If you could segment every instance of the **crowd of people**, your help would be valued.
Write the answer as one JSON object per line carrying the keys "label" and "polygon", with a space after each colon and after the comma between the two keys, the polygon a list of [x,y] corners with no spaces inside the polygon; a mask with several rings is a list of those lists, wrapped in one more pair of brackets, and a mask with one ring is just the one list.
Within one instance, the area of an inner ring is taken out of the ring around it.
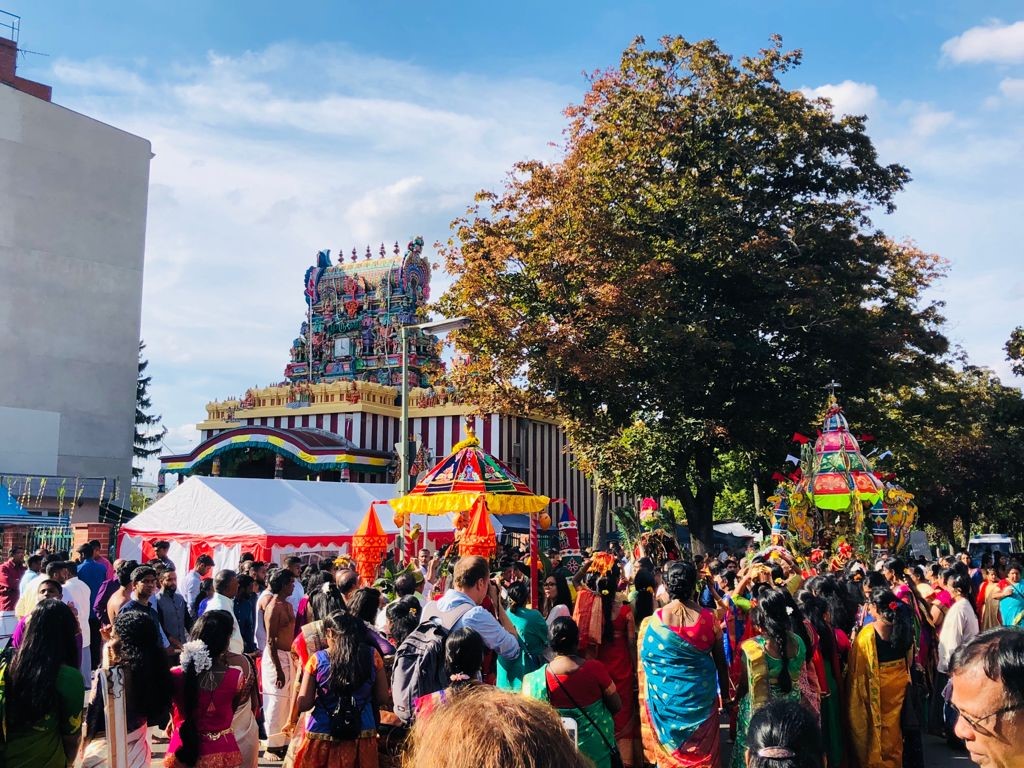
{"label": "crowd of people", "polygon": [[[245,554],[238,569],[218,569],[203,555],[183,575],[167,557],[166,542],[158,542],[149,562],[107,559],[96,541],[74,552],[31,556],[15,548],[0,566],[0,610],[17,618],[0,661],[0,768],[108,766],[114,750],[133,768],[149,767],[154,740],[165,741],[167,768],[255,768],[261,756],[298,768],[415,768],[515,766],[838,768],[923,767],[925,733],[939,734],[982,766],[1024,766],[1024,591],[1019,563],[987,554],[976,567],[966,554],[929,563],[847,561],[841,568],[798,561],[782,547],[656,563],[646,557],[627,557],[615,543],[578,564],[552,556],[534,607],[522,554],[510,550],[492,562],[475,556],[447,560],[426,550],[392,581],[363,584],[352,563],[334,559],[305,564],[295,556],[270,565]],[[724,728],[728,728],[732,754],[722,754]]]}

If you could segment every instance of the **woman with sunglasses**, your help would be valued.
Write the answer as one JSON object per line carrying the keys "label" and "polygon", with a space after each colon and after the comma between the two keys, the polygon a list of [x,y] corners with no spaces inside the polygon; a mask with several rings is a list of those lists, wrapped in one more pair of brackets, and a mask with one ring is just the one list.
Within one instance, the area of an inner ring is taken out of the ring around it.
{"label": "woman with sunglasses", "polygon": [[545,578],[543,584],[543,593],[542,610],[549,628],[557,618],[571,618],[573,603],[567,579],[561,573],[553,573]]}

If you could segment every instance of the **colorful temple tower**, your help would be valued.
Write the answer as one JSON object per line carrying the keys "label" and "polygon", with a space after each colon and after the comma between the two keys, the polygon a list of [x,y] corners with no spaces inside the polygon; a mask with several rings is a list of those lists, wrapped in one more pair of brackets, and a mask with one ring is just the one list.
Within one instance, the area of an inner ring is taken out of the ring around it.
{"label": "colorful temple tower", "polygon": [[[316,265],[307,269],[304,280],[307,315],[290,350],[291,359],[284,371],[285,377],[295,385],[337,381],[361,381],[393,386],[401,385],[401,360],[400,335],[402,326],[415,324],[429,297],[430,263],[422,256],[423,240],[418,236],[410,242],[403,255],[396,242],[390,254],[382,243],[378,258],[371,257],[369,246],[361,259],[354,248],[349,261],[332,265],[329,251],[318,252]],[[439,365],[436,338],[415,329],[409,336],[409,387],[413,388],[430,386],[429,371]]]}

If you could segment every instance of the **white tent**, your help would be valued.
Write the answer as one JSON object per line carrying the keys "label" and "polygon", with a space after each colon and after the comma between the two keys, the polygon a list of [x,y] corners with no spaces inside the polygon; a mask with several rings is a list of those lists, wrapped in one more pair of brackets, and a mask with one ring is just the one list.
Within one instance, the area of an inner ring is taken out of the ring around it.
{"label": "white tent", "polygon": [[[393,494],[393,486],[381,484],[192,476],[183,482],[121,528],[118,537],[118,556],[142,561],[153,557],[153,542],[166,539],[170,544],[168,556],[181,571],[190,568],[201,553],[211,554],[218,568],[237,568],[242,552],[252,552],[258,561],[279,562],[292,553],[345,552],[350,549],[351,539],[373,501],[383,527],[390,534],[397,534],[391,508],[383,501]],[[450,518],[412,516],[411,525],[419,524],[435,547],[451,542],[455,533]]]}

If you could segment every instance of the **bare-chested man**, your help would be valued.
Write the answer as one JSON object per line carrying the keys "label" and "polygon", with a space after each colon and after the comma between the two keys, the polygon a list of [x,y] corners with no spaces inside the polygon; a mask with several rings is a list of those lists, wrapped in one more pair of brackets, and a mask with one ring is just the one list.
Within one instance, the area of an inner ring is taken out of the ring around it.
{"label": "bare-chested man", "polygon": [[295,633],[295,613],[288,600],[294,590],[294,574],[289,570],[283,567],[271,577],[269,587],[272,595],[263,612],[266,629],[267,643],[262,659],[262,679],[264,714],[267,737],[267,751],[283,759],[290,738],[284,731],[288,721],[293,672],[290,651]]}

